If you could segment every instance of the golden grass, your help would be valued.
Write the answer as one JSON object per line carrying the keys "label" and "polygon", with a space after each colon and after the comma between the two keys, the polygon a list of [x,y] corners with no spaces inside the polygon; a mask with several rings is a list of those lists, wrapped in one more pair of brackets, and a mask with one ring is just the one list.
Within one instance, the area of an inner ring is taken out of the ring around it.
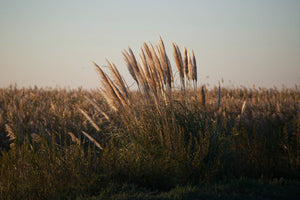
{"label": "golden grass", "polygon": [[[148,46],[145,42],[141,48],[141,52],[139,55],[139,61],[137,61],[136,57],[131,49],[125,50],[122,53],[129,72],[139,88],[141,95],[147,96],[142,100],[147,103],[152,102],[156,105],[157,110],[160,110],[159,105],[160,98],[164,100],[165,104],[168,104],[168,100],[171,96],[171,91],[176,87],[174,84],[174,78],[171,63],[165,49],[164,43],[161,37],[159,37],[159,43],[154,47],[150,42]],[[101,87],[99,88],[100,92],[110,106],[112,110],[117,111],[121,111],[119,110],[135,102],[129,97],[131,96],[127,84],[124,79],[120,74],[115,65],[107,60],[107,61],[113,80],[95,63],[94,63],[101,79]],[[197,81],[197,70],[196,59],[193,50],[190,54],[184,46],[184,61],[182,58],[181,52],[176,44],[172,42],[174,59],[177,66],[181,82],[181,88],[185,91],[185,79],[194,81],[194,86],[196,89]]]}

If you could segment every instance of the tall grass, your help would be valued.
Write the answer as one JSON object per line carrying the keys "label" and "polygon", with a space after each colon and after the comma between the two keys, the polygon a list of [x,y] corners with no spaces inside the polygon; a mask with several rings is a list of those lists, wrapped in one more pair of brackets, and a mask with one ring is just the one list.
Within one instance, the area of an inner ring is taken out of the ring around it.
{"label": "tall grass", "polygon": [[[155,49],[153,45],[144,43],[139,56],[140,63],[136,58],[131,49],[123,52],[124,58],[130,73],[138,86],[139,91],[130,91],[115,66],[108,62],[113,76],[114,81],[95,64],[101,78],[100,92],[109,106],[111,123],[115,124],[113,131],[117,136],[103,152],[114,155],[114,171],[110,171],[112,179],[132,181],[149,187],[169,187],[181,183],[191,182],[195,183],[204,180],[245,176],[270,178],[283,175],[288,177],[299,176],[299,134],[298,130],[299,122],[299,89],[287,89],[280,92],[274,89],[240,89],[230,90],[219,87],[208,93],[203,86],[197,91],[197,67],[194,52],[189,53],[185,47],[183,56],[177,45],[172,42],[174,58],[180,77],[181,91],[175,90],[173,73],[169,58],[166,53],[164,44],[161,38]],[[188,82],[193,80],[194,86],[194,91]]]}
{"label": "tall grass", "polygon": [[240,178],[240,177],[271,180],[275,178],[300,179],[300,117],[299,113],[300,93],[297,86],[292,89],[286,88],[282,90],[261,88],[257,89],[215,87],[209,91],[203,84],[197,89],[197,69],[195,56],[184,47],[182,55],[177,44],[172,43],[174,59],[180,79],[180,87],[176,86],[174,80],[175,71],[172,67],[163,42],[160,37],[158,45],[144,44],[137,60],[131,49],[123,52],[125,62],[139,89],[132,92],[115,65],[107,60],[110,72],[110,76],[95,63],[96,68],[101,80],[99,91],[27,88],[8,87],[0,89],[0,199],[74,198],[81,195],[86,196],[97,195],[111,184],[131,184],[156,190],[166,190],[177,186],[203,183]]}

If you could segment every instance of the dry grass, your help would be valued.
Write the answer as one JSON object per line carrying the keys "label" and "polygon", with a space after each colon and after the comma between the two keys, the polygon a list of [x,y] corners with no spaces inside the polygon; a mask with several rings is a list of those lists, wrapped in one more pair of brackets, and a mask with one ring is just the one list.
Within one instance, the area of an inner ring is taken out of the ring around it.
{"label": "dry grass", "polygon": [[[247,89],[241,88],[231,89],[214,87],[211,91],[201,87],[198,91],[185,89],[184,98],[182,91],[172,90],[172,96],[166,105],[163,98],[158,100],[159,114],[155,105],[143,100],[146,96],[139,92],[129,92],[129,96],[133,99],[126,109],[114,111],[97,91],[90,92],[81,90],[68,91],[61,89],[46,90],[42,89],[27,89],[5,88],[0,90],[0,142],[1,146],[0,167],[0,195],[2,199],[18,199],[25,195],[38,199],[45,198],[54,195],[62,195],[95,194],[91,191],[99,191],[107,182],[132,183],[141,186],[157,189],[174,187],[179,184],[196,183],[212,180],[229,179],[233,177],[241,177],[258,178],[262,176],[267,179],[282,177],[289,179],[299,179],[300,150],[300,119],[299,115],[300,93],[298,89],[286,89],[281,91],[274,89]],[[205,95],[205,107],[200,97],[203,90]],[[78,107],[88,115],[90,120],[83,115]],[[220,108],[215,104],[221,98]],[[10,140],[10,135],[14,135],[14,140]],[[94,127],[93,123],[97,125],[98,131]],[[85,135],[82,130],[90,136]]]}
{"label": "dry grass", "polygon": [[139,91],[131,91],[114,64],[108,61],[110,77],[95,63],[96,70],[99,74],[101,84],[98,91],[28,88],[9,87],[0,89],[0,199],[20,199],[25,196],[29,199],[73,198],[84,194],[92,196],[104,190],[108,183],[129,183],[156,190],[169,189],[181,185],[214,182],[240,177],[271,180],[280,178],[300,180],[300,92],[298,87],[281,89],[251,88],[225,88],[220,85],[208,90],[203,85],[197,90],[197,67],[193,51],[189,52],[184,48],[182,56],[177,45],[172,43],[175,62],[179,72],[181,88],[175,85],[173,72],[161,37],[157,45],[143,43],[138,61],[130,48],[122,52],[129,71],[139,88]]}
{"label": "dry grass", "polygon": [[[146,96],[144,100],[145,103],[155,103],[157,110],[160,111],[161,109],[159,105],[160,99],[164,99],[166,105],[167,104],[171,95],[171,91],[175,88],[174,83],[174,79],[171,65],[165,49],[165,46],[160,36],[156,51],[150,42],[149,47],[145,42],[141,48],[141,53],[139,54],[140,62],[137,61],[135,56],[130,48],[126,51],[123,51],[124,60],[132,77],[138,86],[141,94]],[[135,99],[129,98],[133,96],[128,89],[128,87],[123,78],[120,74],[115,65],[107,61],[114,81],[113,82],[105,72],[95,63],[94,63],[101,79],[101,88],[99,88],[100,92],[114,111],[119,111],[131,104],[134,104]],[[191,54],[184,48],[185,59],[188,62],[183,62],[181,53],[178,47],[175,43],[172,43],[173,47],[175,61],[180,75],[181,83],[181,88],[185,91],[185,77],[194,81],[195,89],[197,84],[197,71],[196,60],[193,50]],[[185,75],[184,72],[185,68],[187,70]]]}

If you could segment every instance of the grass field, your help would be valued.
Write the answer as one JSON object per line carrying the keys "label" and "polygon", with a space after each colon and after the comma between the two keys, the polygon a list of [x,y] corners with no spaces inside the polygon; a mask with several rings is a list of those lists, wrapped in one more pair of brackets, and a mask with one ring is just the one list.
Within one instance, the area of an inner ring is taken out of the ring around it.
{"label": "grass field", "polygon": [[226,199],[299,199],[300,169],[300,92],[298,87],[281,89],[253,88],[224,88],[219,86],[208,90],[204,85],[197,85],[197,69],[195,57],[185,49],[182,56],[177,45],[173,44],[175,62],[179,73],[180,84],[176,87],[170,62],[164,50],[164,45],[161,39],[155,51],[152,45],[144,44],[139,63],[130,49],[122,52],[129,70],[139,89],[131,91],[113,63],[109,62],[110,76],[95,64],[101,80],[99,91],[55,89],[9,87],[0,89],[0,199]]}
{"label": "grass field", "polygon": [[[250,199],[258,194],[265,196],[278,194],[279,199],[284,199],[283,194],[296,198],[299,194],[296,189],[299,184],[299,91],[295,89],[288,89],[281,91],[261,89],[262,90],[222,89],[222,107],[216,108],[217,94],[214,90],[206,92],[207,102],[212,102],[204,107],[196,98],[197,92],[192,91],[186,99],[174,101],[166,106],[162,112],[168,113],[165,122],[152,106],[134,108],[136,113],[128,119],[122,119],[122,115],[115,116],[111,113],[110,122],[102,115],[86,100],[86,96],[102,104],[104,99],[97,93],[78,89],[70,91],[58,89],[49,90],[43,89],[18,89],[12,88],[1,88],[0,105],[1,117],[0,122],[1,140],[0,191],[1,199],[32,199],[82,196],[82,198],[91,196],[108,197],[120,199],[129,199],[134,196],[138,199],[185,199],[191,197],[216,198],[220,195],[241,197],[249,195]],[[82,132],[86,132],[99,143],[103,149],[98,148],[93,141],[87,138]],[[248,100],[243,115],[241,112],[244,100]],[[240,189],[235,184],[239,183],[240,178],[244,178]],[[90,118],[88,120],[79,110],[82,109]],[[104,104],[101,108],[110,110]],[[96,130],[90,120],[99,128]],[[280,184],[275,180],[282,180]],[[206,186],[203,190],[202,185]]]}

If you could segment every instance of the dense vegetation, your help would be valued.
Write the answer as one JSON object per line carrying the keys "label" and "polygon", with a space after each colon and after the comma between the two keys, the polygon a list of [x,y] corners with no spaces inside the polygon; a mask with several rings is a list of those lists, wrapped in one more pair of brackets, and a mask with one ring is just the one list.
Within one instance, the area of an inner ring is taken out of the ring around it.
{"label": "dense vegetation", "polygon": [[202,86],[197,90],[196,59],[185,50],[182,58],[177,44],[173,44],[174,55],[180,78],[180,89],[176,89],[169,59],[166,55],[161,39],[156,51],[145,44],[141,56],[141,63],[137,62],[131,50],[123,53],[130,72],[138,86],[138,90],[131,92],[113,63],[108,62],[113,80],[95,63],[101,79],[100,91],[30,88],[0,88],[0,199],[60,199],[73,198],[150,199],[177,199],[212,198],[217,199],[232,194],[236,198],[289,198],[297,198],[300,174],[300,92],[298,88],[272,89],[221,88],[220,86],[209,90]]}
{"label": "dense vegetation", "polygon": [[[300,128],[299,105],[300,93],[298,89],[286,89],[282,91],[271,89],[222,89],[222,99],[220,108],[217,108],[217,88],[206,92],[207,105],[203,106],[196,97],[199,92],[191,92],[181,100],[175,99],[163,108],[162,112],[167,114],[164,119],[151,106],[134,108],[139,117],[126,119],[127,124],[121,119],[122,115],[116,115],[112,125],[86,100],[85,96],[96,100],[100,105],[104,101],[98,93],[81,90],[41,89],[18,89],[12,88],[1,88],[0,103],[1,116],[0,120],[1,142],[0,173],[0,191],[1,199],[11,199],[55,197],[59,195],[72,197],[80,195],[98,195],[112,184],[131,184],[151,190],[167,190],[180,185],[194,185],[214,181],[240,178],[272,180],[281,178],[299,180],[299,148]],[[82,133],[83,130],[99,142],[103,150],[100,149]],[[98,132],[87,118],[80,112],[79,108],[86,112],[98,127]],[[242,114],[243,101],[247,102]]]}

